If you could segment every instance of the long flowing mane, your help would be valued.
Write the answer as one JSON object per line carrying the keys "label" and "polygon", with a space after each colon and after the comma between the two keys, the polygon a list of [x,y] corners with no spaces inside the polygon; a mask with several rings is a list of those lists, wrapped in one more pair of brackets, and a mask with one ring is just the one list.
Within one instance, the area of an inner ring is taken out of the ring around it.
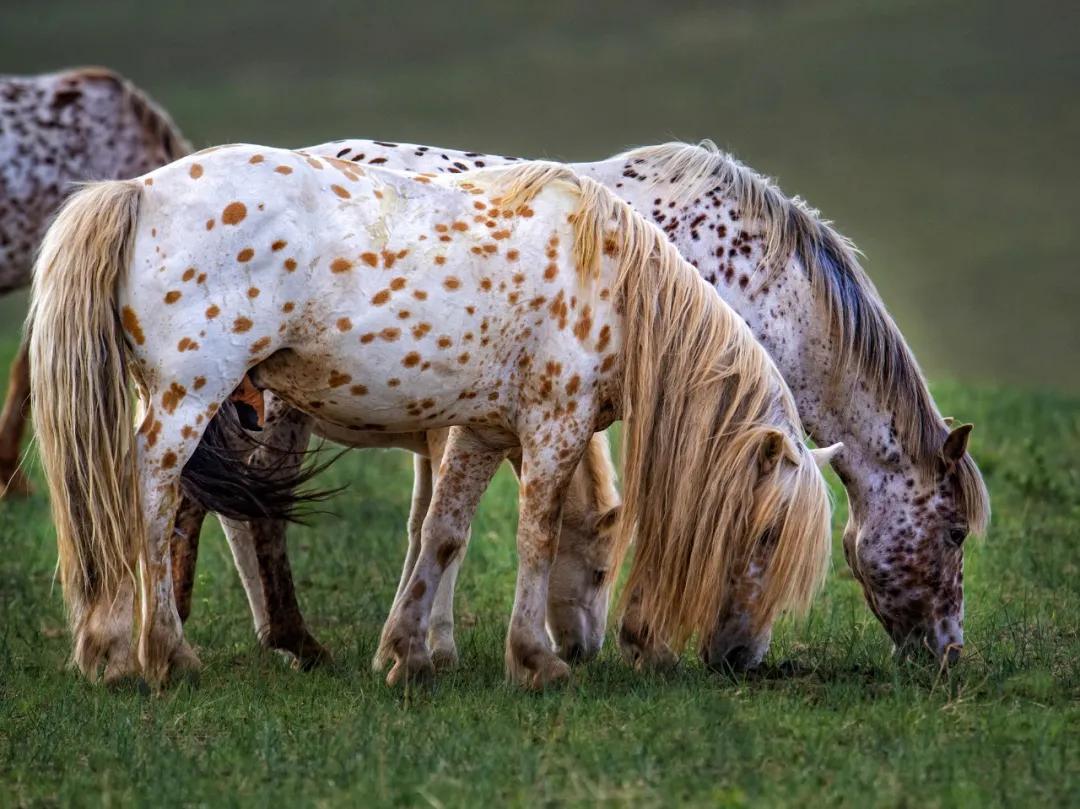
{"label": "long flowing mane", "polygon": [[189,154],[192,150],[192,146],[183,136],[169,114],[146,94],[125,77],[105,67],[92,66],[74,69],[70,74],[73,78],[102,81],[113,83],[121,92],[123,100],[143,129],[149,143],[157,145],[162,151],[163,162],[171,162]]}
{"label": "long flowing mane", "polygon": [[[712,631],[729,595],[731,581],[742,574],[763,542],[772,554],[753,616],[758,624],[769,623],[782,608],[807,606],[822,579],[829,552],[829,506],[822,476],[797,445],[803,433],[792,398],[774,365],[739,317],[710,288],[659,231],[606,188],[559,165],[536,163],[491,171],[506,191],[499,204],[512,208],[527,203],[545,187],[556,183],[576,194],[573,255],[583,287],[598,279],[602,253],[616,258],[618,275],[611,294],[622,307],[622,415],[624,422],[624,501],[617,529],[614,572],[634,537],[637,546],[626,591],[638,594],[652,631],[677,647],[695,632],[705,636]],[[779,438],[783,441],[785,459],[767,471],[761,468],[763,447]]]}
{"label": "long flowing mane", "polygon": [[[731,200],[744,217],[764,227],[765,249],[763,259],[764,283],[796,258],[829,316],[830,330],[835,350],[831,371],[835,378],[852,362],[881,401],[887,401],[895,410],[900,441],[923,470],[934,470],[948,430],[932,399],[919,366],[873,284],[859,263],[855,246],[800,198],[788,198],[772,181],[748,168],[708,140],[697,145],[675,142],[633,149],[618,156],[634,167],[646,165],[661,180],[671,183],[679,197],[688,201],[710,191]],[[989,519],[989,502],[984,482],[971,456],[966,454],[955,467],[962,508],[974,533],[982,533]]]}

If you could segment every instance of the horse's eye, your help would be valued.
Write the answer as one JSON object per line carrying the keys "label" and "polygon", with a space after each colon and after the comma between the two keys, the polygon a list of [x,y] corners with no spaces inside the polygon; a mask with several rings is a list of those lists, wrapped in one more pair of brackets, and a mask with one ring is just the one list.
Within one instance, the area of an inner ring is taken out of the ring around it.
{"label": "horse's eye", "polygon": [[958,547],[962,545],[967,535],[967,530],[963,528],[954,528],[950,530],[949,537],[951,543]]}
{"label": "horse's eye", "polygon": [[606,577],[607,571],[603,569],[595,569],[592,576],[593,586],[598,587],[602,586]]}

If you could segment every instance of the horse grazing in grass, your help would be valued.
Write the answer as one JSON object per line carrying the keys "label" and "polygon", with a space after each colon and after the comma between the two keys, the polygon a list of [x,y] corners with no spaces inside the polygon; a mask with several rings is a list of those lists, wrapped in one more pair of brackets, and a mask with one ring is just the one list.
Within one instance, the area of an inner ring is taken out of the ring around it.
{"label": "horse grazing in grass", "polygon": [[[849,497],[849,520],[844,535],[844,553],[870,607],[900,650],[923,645],[942,662],[955,662],[963,646],[963,543],[967,534],[984,532],[990,513],[987,491],[967,448],[971,425],[950,425],[940,416],[911,352],[859,262],[852,245],[798,199],[788,198],[770,182],[707,142],[697,146],[678,142],[640,148],[598,162],[573,164],[574,170],[603,184],[657,224],[699,273],[746,321],[792,387],[801,416],[817,443],[843,442],[846,449],[835,465]],[[358,164],[453,174],[514,161],[518,158],[370,140],[331,141],[307,150]],[[734,610],[703,654],[711,665],[747,668],[761,661],[771,638],[767,627],[753,632],[746,615]],[[629,627],[620,640],[631,657],[664,653],[645,650]],[[260,541],[283,549],[284,525],[266,523]]]}
{"label": "horse grazing in grass", "polygon": [[[739,579],[763,553],[768,560],[750,620],[764,625],[782,608],[804,606],[820,582],[829,551],[829,504],[826,490],[783,379],[740,318],[717,298],[658,231],[603,187],[558,165],[536,164],[457,177],[406,174],[274,149],[238,145],[204,152],[133,181],[97,183],[71,198],[46,236],[36,267],[30,319],[33,406],[58,536],[61,577],[75,637],[74,661],[91,676],[104,660],[107,679],[127,670],[135,598],[140,626],[137,660],[144,676],[155,683],[199,662],[184,639],[173,596],[169,547],[182,468],[213,470],[198,450],[222,404],[246,376],[290,405],[348,432],[411,432],[453,426],[423,530],[419,556],[383,631],[379,658],[394,661],[389,682],[430,671],[426,624],[443,569],[459,553],[477,503],[508,448],[521,447],[518,583],[505,652],[509,677],[537,688],[569,675],[543,631],[548,585],[564,494],[591,438],[618,417],[626,419],[626,499],[619,513],[614,562],[634,535],[638,549],[630,578],[641,617],[657,641],[676,646],[692,632],[709,638]],[[127,386],[133,377],[146,413],[136,434]]]}
{"label": "horse grazing in grass", "polygon": [[[135,177],[187,154],[191,150],[166,113],[127,80],[104,68],[85,68],[32,77],[0,76],[0,295],[28,285],[34,252],[54,213],[77,182]],[[12,364],[6,402],[0,421],[0,495],[27,493],[29,484],[19,469],[19,449],[25,425],[29,394],[28,350],[25,340]]]}

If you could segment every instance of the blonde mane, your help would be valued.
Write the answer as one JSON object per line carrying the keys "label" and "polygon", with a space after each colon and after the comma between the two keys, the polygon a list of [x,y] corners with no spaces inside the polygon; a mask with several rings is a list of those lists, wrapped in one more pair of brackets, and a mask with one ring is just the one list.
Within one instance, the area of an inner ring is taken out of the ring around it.
{"label": "blonde mane", "polygon": [[[774,365],[740,318],[706,284],[661,233],[602,185],[558,165],[539,163],[500,169],[500,185],[507,189],[500,204],[514,208],[528,203],[544,188],[554,182],[577,194],[573,255],[583,284],[599,277],[601,254],[613,255],[618,267],[612,297],[624,307],[622,353],[624,501],[618,527],[616,562],[624,555],[633,537],[637,544],[625,595],[637,593],[652,632],[677,647],[693,634],[709,635],[727,602],[734,582],[764,547],[770,552],[760,594],[752,605],[754,623],[765,626],[784,608],[805,608],[822,580],[829,552],[829,503],[822,477],[799,442],[802,430],[792,398]],[[766,472],[761,467],[763,448],[780,437],[786,457]]]}
{"label": "blonde mane", "polygon": [[596,433],[588,444],[583,462],[584,470],[587,473],[591,500],[594,504],[598,514],[602,514],[620,504],[620,496],[615,482],[616,474],[611,458],[609,442],[606,433]]}
{"label": "blonde mane", "polygon": [[[780,272],[795,257],[829,316],[830,331],[836,348],[831,369],[834,381],[853,363],[880,401],[888,402],[896,414],[899,438],[908,453],[925,472],[935,471],[948,430],[934,403],[916,361],[873,284],[859,264],[856,247],[800,198],[788,198],[775,184],[717,148],[710,140],[696,145],[675,142],[633,149],[618,156],[652,182],[669,181],[681,200],[692,200],[709,192],[731,201],[743,218],[764,227],[763,285]],[[971,456],[966,454],[956,466],[958,494],[972,533],[982,533],[989,519],[989,501],[984,482]]]}

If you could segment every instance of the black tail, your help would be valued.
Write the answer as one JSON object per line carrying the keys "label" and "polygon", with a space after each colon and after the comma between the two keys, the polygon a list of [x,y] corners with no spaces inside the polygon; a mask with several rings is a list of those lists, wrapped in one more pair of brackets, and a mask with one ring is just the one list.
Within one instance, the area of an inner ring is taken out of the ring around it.
{"label": "black tail", "polygon": [[[300,489],[337,460],[341,453],[334,453],[328,460],[318,461],[319,449],[296,451],[278,448],[253,437],[242,428],[240,418],[233,403],[226,401],[211,421],[199,445],[182,472],[181,483],[184,493],[210,511],[231,519],[280,519],[300,523],[314,511],[308,505],[326,500],[342,489]],[[257,452],[265,457],[254,465],[248,459]]]}

